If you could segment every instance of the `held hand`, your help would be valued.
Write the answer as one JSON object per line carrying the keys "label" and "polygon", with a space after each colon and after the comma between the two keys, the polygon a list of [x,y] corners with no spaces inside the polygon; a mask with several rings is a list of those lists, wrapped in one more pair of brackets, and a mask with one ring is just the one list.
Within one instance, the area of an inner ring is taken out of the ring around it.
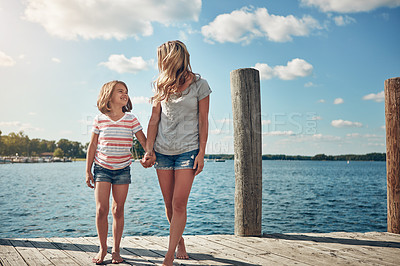
{"label": "held hand", "polygon": [[199,155],[196,156],[194,163],[193,169],[196,169],[195,176],[202,172],[202,171],[204,167],[204,156],[199,154]]}
{"label": "held hand", "polygon": [[144,168],[148,168],[153,166],[155,163],[156,157],[154,153],[154,152],[150,153],[146,153],[142,159],[141,158],[140,162]]}
{"label": "held hand", "polygon": [[86,173],[86,183],[89,188],[94,188],[94,183],[93,174],[91,172],[87,172],[89,173]]}

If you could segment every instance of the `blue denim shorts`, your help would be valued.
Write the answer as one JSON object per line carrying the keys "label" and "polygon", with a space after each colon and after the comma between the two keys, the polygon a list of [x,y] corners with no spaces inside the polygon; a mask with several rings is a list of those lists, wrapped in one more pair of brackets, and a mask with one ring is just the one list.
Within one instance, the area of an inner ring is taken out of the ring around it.
{"label": "blue denim shorts", "polygon": [[97,182],[109,182],[112,184],[130,184],[131,182],[130,166],[128,166],[122,169],[114,170],[107,169],[97,164],[94,164],[94,181]]}
{"label": "blue denim shorts", "polygon": [[156,157],[156,162],[154,166],[156,169],[165,170],[172,170],[189,169],[193,169],[195,159],[199,151],[199,149],[175,155],[166,155],[156,152],[155,151]]}

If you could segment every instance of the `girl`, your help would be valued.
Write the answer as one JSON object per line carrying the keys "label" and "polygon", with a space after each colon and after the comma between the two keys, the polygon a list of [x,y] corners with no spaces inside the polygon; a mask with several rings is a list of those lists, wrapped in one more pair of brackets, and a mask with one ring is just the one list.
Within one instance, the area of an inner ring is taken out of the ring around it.
{"label": "girl", "polygon": [[[96,223],[97,231],[100,243],[100,249],[97,255],[92,261],[97,264],[101,264],[107,253],[108,215],[109,209],[109,199],[111,189],[113,198],[112,205],[113,224],[112,229],[113,234],[112,263],[121,263],[123,260],[120,254],[120,243],[123,231],[124,223],[124,204],[127,196],[129,184],[131,183],[130,167],[131,161],[131,154],[130,150],[132,146],[134,134],[143,147],[146,149],[146,138],[142,131],[142,127],[137,119],[133,114],[127,113],[132,110],[132,104],[128,95],[128,89],[125,83],[120,81],[112,81],[103,85],[100,92],[97,103],[98,108],[102,114],[97,115],[94,120],[91,138],[87,153],[86,168],[86,182],[89,187],[95,189],[96,211]],[[148,160],[142,164],[147,167],[153,164],[153,162],[148,155]],[[93,162],[95,162],[94,169],[94,177],[91,171]]]}
{"label": "girl", "polygon": [[176,257],[180,259],[189,259],[182,236],[186,224],[187,212],[187,204],[189,195],[195,175],[199,174],[203,170],[206,144],[208,136],[209,95],[211,91],[207,82],[198,75],[193,73],[190,65],[189,54],[185,45],[179,41],[169,41],[158,47],[158,64],[159,74],[154,83],[155,94],[152,98],[153,106],[148,128],[147,152],[144,158],[154,158],[153,149],[156,156],[156,169],[165,204],[167,218],[170,224],[169,246],[162,265],[173,265],[174,255],[177,247]]}

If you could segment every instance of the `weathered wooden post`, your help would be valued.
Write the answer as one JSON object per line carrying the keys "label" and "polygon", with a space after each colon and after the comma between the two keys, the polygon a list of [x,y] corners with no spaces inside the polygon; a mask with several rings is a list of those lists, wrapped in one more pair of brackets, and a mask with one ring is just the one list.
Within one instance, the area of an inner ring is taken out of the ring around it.
{"label": "weathered wooden post", "polygon": [[244,236],[261,236],[262,200],[262,159],[261,118],[260,83],[259,70],[249,68],[233,70],[230,74],[233,116],[234,134],[234,156],[235,160],[234,164],[235,172],[235,235]]}
{"label": "weathered wooden post", "polygon": [[387,174],[387,228],[388,232],[400,234],[400,77],[385,80],[385,109],[386,131],[386,152]]}

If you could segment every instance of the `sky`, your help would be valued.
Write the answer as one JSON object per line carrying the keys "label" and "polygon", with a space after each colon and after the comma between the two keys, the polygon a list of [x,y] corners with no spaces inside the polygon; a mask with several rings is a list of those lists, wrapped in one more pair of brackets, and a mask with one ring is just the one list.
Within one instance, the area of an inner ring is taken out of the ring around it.
{"label": "sky", "polygon": [[146,131],[151,112],[152,82],[158,74],[156,48],[166,41],[179,39],[186,44],[190,54],[192,69],[207,80],[213,92],[210,96],[209,135],[206,154],[234,153],[230,71],[241,68],[257,68],[260,74],[262,134],[262,154],[313,155],[323,153],[331,155],[344,154],[363,154],[373,152],[385,152],[384,80],[400,76],[399,30],[400,26],[400,0],[276,0],[266,1],[206,0],[146,0],[115,0],[111,1],[75,0],[0,0],[0,129],[4,135],[21,130],[30,137],[57,141],[62,138],[83,143],[89,142],[92,120],[98,112],[96,104],[101,85],[112,80],[121,80],[127,83],[130,97],[134,105],[132,112],[136,115]]}

